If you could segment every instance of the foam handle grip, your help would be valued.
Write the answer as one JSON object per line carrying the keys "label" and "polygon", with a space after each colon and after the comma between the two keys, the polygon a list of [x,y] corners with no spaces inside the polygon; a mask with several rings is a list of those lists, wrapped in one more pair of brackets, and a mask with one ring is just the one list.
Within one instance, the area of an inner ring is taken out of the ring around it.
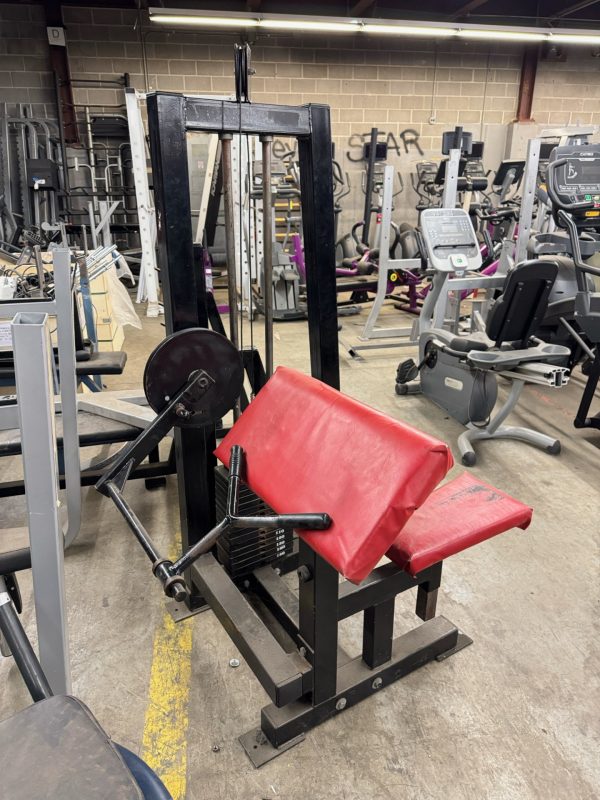
{"label": "foam handle grip", "polygon": [[328,514],[324,513],[322,514],[306,514],[298,515],[298,517],[294,524],[294,528],[305,530],[326,530],[332,525],[332,519]]}

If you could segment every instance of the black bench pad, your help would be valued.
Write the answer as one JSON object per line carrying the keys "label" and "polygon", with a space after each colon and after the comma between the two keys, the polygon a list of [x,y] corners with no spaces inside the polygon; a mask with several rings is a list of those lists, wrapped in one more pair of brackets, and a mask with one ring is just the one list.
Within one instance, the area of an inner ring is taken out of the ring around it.
{"label": "black bench pad", "polygon": [[[84,411],[78,411],[78,424],[79,442],[81,447],[101,445],[129,441],[134,439],[139,435],[141,428]],[[18,428],[0,431],[0,457],[5,456],[21,454],[20,432]],[[58,448],[62,448],[62,415],[56,414],[56,425]]]}
{"label": "black bench pad", "polygon": [[143,800],[142,792],[107,735],[85,705],[75,698],[68,696],[55,696],[28,707],[11,718],[0,723],[0,784],[2,797],[14,800],[115,800]]}
{"label": "black bench pad", "polygon": [[76,362],[76,373],[78,376],[85,375],[113,375],[122,374],[124,368],[127,360],[127,354],[123,351],[99,351],[91,353],[89,359]]}

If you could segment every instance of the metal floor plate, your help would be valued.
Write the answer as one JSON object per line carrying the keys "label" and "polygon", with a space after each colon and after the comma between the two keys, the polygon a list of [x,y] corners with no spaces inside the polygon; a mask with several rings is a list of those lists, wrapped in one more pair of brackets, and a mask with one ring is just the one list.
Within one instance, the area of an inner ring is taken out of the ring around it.
{"label": "metal floor plate", "polygon": [[457,644],[449,650],[442,653],[435,658],[438,662],[442,661],[458,652],[473,643],[472,639],[461,631],[459,631],[457,640]]}
{"label": "metal floor plate", "polygon": [[260,728],[254,728],[238,738],[239,742],[256,769],[269,762],[301,742],[305,739],[305,735],[302,734],[290,740],[280,747],[274,747],[264,734]]}
{"label": "metal floor plate", "polygon": [[197,608],[191,609],[187,606],[185,602],[178,602],[172,599],[165,602],[165,607],[175,622],[179,622],[206,611],[210,608],[208,604],[205,604]]}

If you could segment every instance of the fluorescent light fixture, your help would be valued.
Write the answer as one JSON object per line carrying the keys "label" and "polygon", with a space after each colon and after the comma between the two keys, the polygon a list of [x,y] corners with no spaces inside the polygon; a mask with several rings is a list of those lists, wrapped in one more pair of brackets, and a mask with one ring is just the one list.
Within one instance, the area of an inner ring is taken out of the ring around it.
{"label": "fluorescent light fixture", "polygon": [[274,20],[269,18],[261,18],[258,22],[259,27],[267,29],[280,30],[315,31],[332,32],[351,33],[355,33],[355,27],[346,22],[332,22],[324,18],[323,21],[303,18],[297,19]]}
{"label": "fluorescent light fixture", "polygon": [[245,18],[235,17],[199,16],[192,14],[155,14],[151,15],[150,20],[157,23],[167,25],[174,24],[176,25],[181,24],[186,25],[220,27],[218,28],[229,27],[241,28],[246,27],[258,27],[259,23],[258,19],[249,17]]}
{"label": "fluorescent light fixture", "polygon": [[456,32],[459,37],[467,39],[492,40],[500,41],[505,40],[533,42],[537,41],[542,42],[548,38],[547,34],[540,32],[541,33],[501,29],[496,30],[492,29],[458,29]]}
{"label": "fluorescent light fixture", "polygon": [[450,28],[438,27],[432,24],[431,26],[378,24],[368,23],[360,24],[360,30],[366,33],[383,34],[388,34],[402,36],[424,36],[434,38],[442,36],[447,37],[456,35],[458,31],[454,28]]}
{"label": "fluorescent light fixture", "polygon": [[600,35],[587,35],[551,33],[546,39],[549,43],[557,42],[555,43],[574,44],[591,44],[596,45],[600,44]]}
{"label": "fluorescent light fixture", "polygon": [[414,23],[400,21],[364,19],[337,17],[272,14],[255,14],[247,12],[239,12],[225,16],[222,11],[199,11],[159,8],[149,8],[150,21],[157,24],[201,27],[242,29],[247,28],[299,32],[363,34],[406,37],[449,38],[455,37],[467,40],[486,40],[500,42],[540,42],[576,45],[600,45],[600,36],[586,30],[564,29],[521,28],[491,25],[486,28],[474,25],[454,26],[426,22]]}

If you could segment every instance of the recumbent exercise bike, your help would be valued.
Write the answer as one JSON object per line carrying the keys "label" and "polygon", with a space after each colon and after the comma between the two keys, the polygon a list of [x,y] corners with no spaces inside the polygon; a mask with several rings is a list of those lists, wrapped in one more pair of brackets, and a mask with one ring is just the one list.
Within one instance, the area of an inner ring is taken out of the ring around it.
{"label": "recumbent exercise bike", "polygon": [[[502,424],[516,405],[526,383],[535,383],[558,388],[567,384],[570,371],[563,365],[569,357],[569,348],[543,342],[532,334],[539,328],[558,269],[553,261],[528,261],[513,268],[505,279],[501,294],[490,307],[484,328],[468,335],[460,335],[446,328],[446,310],[450,276],[460,277],[479,269],[481,262],[478,241],[468,213],[460,209],[425,209],[421,217],[421,233],[430,266],[434,271],[431,290],[423,307],[419,339],[419,365],[410,358],[399,365],[396,378],[396,393],[400,395],[422,392],[468,429],[457,440],[464,466],[472,466],[477,462],[473,442],[486,439],[510,438],[527,442],[554,454],[560,453],[560,441],[522,426],[507,426]],[[505,377],[512,385],[507,399],[494,416],[493,412],[498,397],[497,376]],[[481,284],[485,287],[487,278],[481,276]]]}

